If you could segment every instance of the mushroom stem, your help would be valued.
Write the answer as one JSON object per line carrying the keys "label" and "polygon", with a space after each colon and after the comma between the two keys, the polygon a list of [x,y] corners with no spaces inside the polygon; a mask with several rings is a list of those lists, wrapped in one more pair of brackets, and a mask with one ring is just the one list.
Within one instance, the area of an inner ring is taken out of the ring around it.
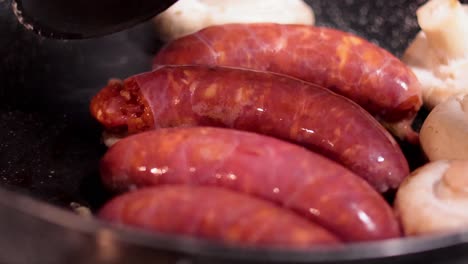
{"label": "mushroom stem", "polygon": [[442,61],[446,62],[453,59],[462,58],[468,55],[468,18],[464,11],[464,9],[458,0],[431,0],[417,10],[418,23],[426,35],[428,42],[431,47]]}
{"label": "mushroom stem", "polygon": [[461,160],[452,161],[450,166],[444,174],[442,178],[443,182],[455,193],[458,193],[468,195],[468,162]]}
{"label": "mushroom stem", "polygon": [[449,167],[443,174],[440,181],[435,185],[436,196],[440,199],[448,200],[459,199],[464,199],[468,198],[468,162],[465,160],[452,160]]}

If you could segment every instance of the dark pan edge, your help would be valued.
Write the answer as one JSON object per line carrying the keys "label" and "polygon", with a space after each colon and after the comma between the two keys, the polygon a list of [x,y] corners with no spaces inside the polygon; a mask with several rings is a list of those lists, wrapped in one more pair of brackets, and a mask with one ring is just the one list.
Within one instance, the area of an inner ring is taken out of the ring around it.
{"label": "dark pan edge", "polygon": [[[155,235],[128,228],[116,227],[102,222],[94,218],[87,219],[83,222],[83,217],[35,199],[0,188],[0,210],[7,208],[20,213],[9,217],[30,217],[34,216],[41,221],[51,223],[57,230],[64,229],[85,235],[82,239],[92,243],[96,243],[96,250],[99,250],[99,237],[104,231],[113,238],[109,243],[115,243],[119,248],[123,244],[131,244],[131,246],[141,246],[148,249],[153,249],[155,253],[162,250],[187,255],[192,255],[198,258],[231,260],[238,261],[269,261],[279,263],[283,262],[312,263],[317,262],[365,260],[378,259],[419,253],[468,243],[468,231],[459,233],[426,237],[395,239],[379,242],[353,244],[336,249],[326,248],[319,248],[308,251],[297,251],[258,249],[252,249],[219,245],[209,242],[196,239]],[[87,256],[92,258],[97,256]]]}

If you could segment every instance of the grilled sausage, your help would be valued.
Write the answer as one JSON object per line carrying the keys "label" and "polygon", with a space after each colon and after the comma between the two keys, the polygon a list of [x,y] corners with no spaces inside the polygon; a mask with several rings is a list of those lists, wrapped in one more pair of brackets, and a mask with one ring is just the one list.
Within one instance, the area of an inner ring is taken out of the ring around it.
{"label": "grilled sausage", "polygon": [[155,66],[169,64],[183,65],[188,64],[199,64],[228,66],[270,71],[288,75],[326,87],[353,100],[371,113],[387,122],[395,122],[404,119],[413,119],[422,104],[420,83],[409,68],[397,58],[383,49],[363,39],[349,33],[327,28],[302,25],[285,25],[269,23],[259,23],[257,24],[233,24],[213,26],[174,41],[162,49],[155,58],[154,62]]}
{"label": "grilled sausage", "polygon": [[225,242],[231,244],[258,246],[268,246],[294,248],[307,248],[319,245],[335,245],[340,243],[336,237],[321,227],[308,221],[293,213],[265,201],[227,190],[210,187],[178,186],[164,186],[162,187],[150,188],[124,194],[115,198],[106,204],[99,212],[99,217],[110,222],[136,227],[159,233],[194,236],[194,237]]}
{"label": "grilled sausage", "polygon": [[111,190],[119,191],[163,184],[207,185],[221,187],[267,199],[295,211],[326,228],[346,241],[359,241],[383,239],[399,236],[399,227],[390,207],[376,191],[363,180],[342,166],[322,156],[309,151],[299,146],[266,136],[252,133],[221,128],[194,127],[190,128],[175,128],[154,130],[131,136],[121,140],[110,148],[101,161],[101,174],[103,183]]}
{"label": "grilled sausage", "polygon": [[288,77],[271,73],[218,67],[212,68],[205,66],[166,66],[152,72],[131,77],[124,82],[113,81],[94,98],[91,104],[91,112],[107,129],[135,133],[154,128],[199,125],[226,127],[266,134],[300,144],[320,153],[344,165],[357,174],[365,179],[378,190],[383,192],[391,188],[396,188],[409,173],[408,164],[399,147],[390,134],[373,118],[364,110],[353,102],[326,89]]}

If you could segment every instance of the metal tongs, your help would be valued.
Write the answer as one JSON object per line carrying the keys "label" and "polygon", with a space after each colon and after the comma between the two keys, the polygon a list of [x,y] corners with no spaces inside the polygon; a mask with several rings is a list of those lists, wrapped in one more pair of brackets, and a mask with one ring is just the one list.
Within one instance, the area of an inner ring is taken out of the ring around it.
{"label": "metal tongs", "polygon": [[19,22],[27,28],[45,37],[63,39],[79,39],[97,37],[109,34],[123,30],[145,21],[153,17],[163,11],[177,1],[175,0],[12,0],[12,8]]}

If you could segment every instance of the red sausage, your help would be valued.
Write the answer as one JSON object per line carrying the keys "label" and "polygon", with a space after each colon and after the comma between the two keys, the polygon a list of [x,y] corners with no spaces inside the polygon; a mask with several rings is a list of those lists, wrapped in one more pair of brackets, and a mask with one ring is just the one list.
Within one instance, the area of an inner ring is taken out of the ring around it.
{"label": "red sausage", "polygon": [[353,102],[326,89],[288,77],[266,72],[224,68],[212,68],[205,66],[166,66],[152,72],[138,75],[128,79],[123,83],[114,81],[94,98],[91,104],[91,111],[97,120],[110,130],[124,130],[133,133],[154,128],[200,125],[226,127],[255,132],[272,136],[300,144],[324,155],[342,164],[366,180],[378,190],[383,192],[391,188],[396,188],[409,173],[408,164],[399,147],[390,134],[372,117],[364,110]]}
{"label": "red sausage", "polygon": [[192,127],[153,130],[128,137],[120,141],[111,147],[101,161],[101,178],[106,187],[114,191],[123,191],[148,186],[164,184],[205,185],[221,187],[263,198],[295,211],[326,228],[346,241],[364,241],[398,237],[400,233],[397,221],[390,207],[376,191],[362,179],[340,165],[330,160],[296,145],[273,138],[253,133],[220,128]]}
{"label": "red sausage", "polygon": [[318,245],[334,245],[339,244],[339,240],[333,235],[321,227],[271,203],[258,199],[226,190],[209,187],[169,186],[145,189],[118,196],[106,204],[99,213],[99,217],[110,222],[137,227],[160,233],[185,235],[243,245],[286,247],[291,248],[306,248]]}
{"label": "red sausage", "polygon": [[262,24],[231,24],[210,27],[188,36],[183,37],[170,43],[158,53],[154,61],[155,66],[169,64],[198,64],[228,66],[270,71],[288,75],[326,87],[356,102],[375,116],[379,117],[388,122],[394,122],[414,117],[422,104],[420,83],[410,69],[396,57],[383,49],[361,38],[351,34],[333,29],[300,25]]}

